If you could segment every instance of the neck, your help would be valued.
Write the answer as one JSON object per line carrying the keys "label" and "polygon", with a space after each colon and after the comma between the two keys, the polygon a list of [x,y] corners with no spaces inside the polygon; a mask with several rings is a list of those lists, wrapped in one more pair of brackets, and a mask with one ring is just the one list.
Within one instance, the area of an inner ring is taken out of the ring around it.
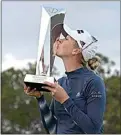
{"label": "neck", "polygon": [[78,62],[77,61],[76,59],[72,57],[71,58],[67,57],[69,58],[62,58],[65,68],[66,72],[70,72],[80,68],[84,66],[80,63]]}

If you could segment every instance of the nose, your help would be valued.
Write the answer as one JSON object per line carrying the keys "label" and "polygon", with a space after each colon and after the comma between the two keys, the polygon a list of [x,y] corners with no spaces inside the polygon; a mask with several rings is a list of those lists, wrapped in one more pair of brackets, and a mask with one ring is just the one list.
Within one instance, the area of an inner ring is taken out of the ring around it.
{"label": "nose", "polygon": [[58,37],[57,39],[56,37],[56,42],[62,43],[64,41]]}
{"label": "nose", "polygon": [[57,36],[56,41],[59,41],[59,37],[58,38]]}

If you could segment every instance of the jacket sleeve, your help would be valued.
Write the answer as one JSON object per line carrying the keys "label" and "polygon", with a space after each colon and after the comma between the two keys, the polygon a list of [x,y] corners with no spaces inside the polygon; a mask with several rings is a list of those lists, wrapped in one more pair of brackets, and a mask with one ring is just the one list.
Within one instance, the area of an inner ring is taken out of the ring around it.
{"label": "jacket sleeve", "polygon": [[50,111],[51,109],[53,116],[55,114],[54,111],[54,100],[53,97],[49,106]]}
{"label": "jacket sleeve", "polygon": [[[37,98],[38,103],[40,112],[41,114],[42,121],[45,129],[48,134],[55,134],[57,130],[57,119],[54,114],[54,99],[52,99],[50,106],[48,106],[46,101],[44,97],[44,95],[43,95],[39,98]],[[63,82],[63,77],[59,79],[58,78],[58,82],[61,86],[62,80]]]}
{"label": "jacket sleeve", "polygon": [[79,108],[75,105],[73,100],[70,98],[66,100],[63,104],[63,105],[65,109],[71,116],[73,120],[84,132],[85,133],[91,134],[95,133],[99,133],[100,130],[102,126],[103,120],[103,116],[105,108],[105,99],[106,101],[105,93],[105,89],[103,81],[100,79],[94,79],[90,81],[89,81],[85,88],[86,96],[87,109],[87,113],[85,113]]}
{"label": "jacket sleeve", "polygon": [[53,99],[49,108],[49,106],[48,106],[46,101],[44,97],[44,95],[43,95],[39,98],[37,98],[38,103],[40,112],[41,114],[42,121],[45,129],[48,134],[55,134],[56,133],[56,129],[57,123],[56,124],[57,121],[56,116],[55,118],[53,111],[54,113],[53,106],[54,108],[53,103]]}

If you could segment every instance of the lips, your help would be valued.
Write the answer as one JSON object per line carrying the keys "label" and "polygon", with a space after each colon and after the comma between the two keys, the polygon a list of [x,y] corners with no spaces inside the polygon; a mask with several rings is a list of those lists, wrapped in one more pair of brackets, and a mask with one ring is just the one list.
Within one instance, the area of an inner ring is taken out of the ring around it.
{"label": "lips", "polygon": [[54,50],[56,51],[60,48],[58,47],[62,44],[58,41],[56,42],[55,42],[54,46]]}
{"label": "lips", "polygon": [[56,47],[57,50],[59,48],[59,44],[57,44]]}
{"label": "lips", "polygon": [[58,43],[56,42],[53,47],[53,53],[55,56],[59,47]]}

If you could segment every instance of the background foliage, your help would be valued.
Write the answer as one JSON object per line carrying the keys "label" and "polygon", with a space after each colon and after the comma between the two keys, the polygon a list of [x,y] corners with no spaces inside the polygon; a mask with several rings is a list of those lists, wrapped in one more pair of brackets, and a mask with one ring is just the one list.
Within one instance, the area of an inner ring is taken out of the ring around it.
{"label": "background foliage", "polygon": [[[24,92],[23,89],[23,80],[26,73],[30,73],[34,74],[35,72],[35,64],[33,64],[29,63],[29,69],[16,70],[12,68],[3,72],[2,73],[2,82],[1,103],[1,115],[2,119],[1,130],[3,134],[18,134],[16,133],[23,134],[23,133],[30,134],[42,134],[46,133],[41,122],[40,112],[39,111],[37,102],[35,98],[27,96]],[[104,133],[109,134],[120,134],[121,132],[121,127],[120,108],[121,95],[120,86],[120,74],[118,70],[114,70],[116,71],[111,75],[111,69],[115,64],[115,62],[109,60],[109,58],[101,54],[97,54],[102,58],[102,63],[98,71],[100,74],[104,79],[106,87],[107,95],[107,99],[106,110],[104,118]],[[49,104],[51,97],[49,93],[46,93],[45,96]],[[56,68],[54,66],[53,73],[54,74],[59,74]]]}

